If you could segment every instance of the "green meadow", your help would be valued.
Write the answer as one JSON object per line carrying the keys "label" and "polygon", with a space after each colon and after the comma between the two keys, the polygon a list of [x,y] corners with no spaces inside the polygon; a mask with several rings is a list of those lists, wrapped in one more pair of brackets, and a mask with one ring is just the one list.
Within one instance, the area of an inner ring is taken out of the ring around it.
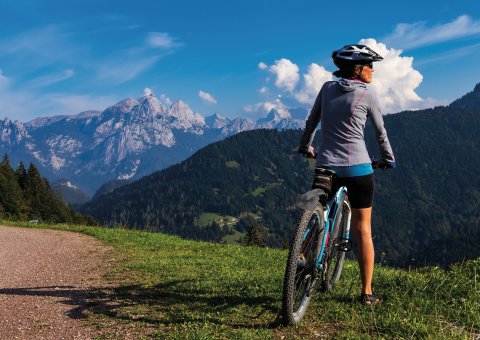
{"label": "green meadow", "polygon": [[113,265],[109,265],[105,280],[116,284],[93,289],[83,307],[88,317],[86,322],[95,326],[105,339],[122,338],[127,334],[139,338],[202,339],[270,339],[338,338],[386,338],[476,339],[480,337],[480,259],[453,266],[449,270],[433,267],[411,270],[401,270],[377,265],[375,275],[375,289],[385,297],[385,303],[375,306],[362,306],[358,299],[360,287],[358,267],[354,261],[346,261],[341,280],[333,293],[316,292],[305,319],[299,326],[282,326],[280,315],[283,274],[287,255],[286,250],[189,241],[163,234],[119,229],[62,225],[29,225],[25,223],[2,222],[3,224],[78,232],[93,236],[112,248]]}

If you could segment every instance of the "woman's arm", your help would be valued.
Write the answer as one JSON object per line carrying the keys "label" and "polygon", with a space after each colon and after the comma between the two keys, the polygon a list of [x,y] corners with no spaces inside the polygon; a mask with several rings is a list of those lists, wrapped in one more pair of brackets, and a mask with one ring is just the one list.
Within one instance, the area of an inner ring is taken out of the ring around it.
{"label": "woman's arm", "polygon": [[299,152],[304,153],[308,152],[315,135],[316,129],[320,121],[321,116],[322,96],[323,86],[316,99],[309,116],[307,120],[303,135],[302,136],[300,142]]}
{"label": "woman's arm", "polygon": [[370,116],[377,141],[383,161],[389,164],[393,167],[396,167],[395,158],[384,125],[383,117],[381,112],[380,107],[378,100],[376,96],[370,93],[370,103],[369,116]]}

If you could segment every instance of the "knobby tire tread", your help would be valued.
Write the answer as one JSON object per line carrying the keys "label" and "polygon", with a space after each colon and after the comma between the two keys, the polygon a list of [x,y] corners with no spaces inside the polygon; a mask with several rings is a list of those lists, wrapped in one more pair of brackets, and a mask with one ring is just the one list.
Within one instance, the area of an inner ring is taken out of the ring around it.
{"label": "knobby tire tread", "polygon": [[283,322],[286,324],[298,324],[303,317],[305,313],[312,295],[306,296],[306,291],[302,292],[303,309],[299,310],[295,310],[295,297],[296,289],[295,280],[297,273],[298,261],[304,240],[304,235],[310,221],[315,214],[319,216],[318,231],[315,247],[314,258],[317,258],[319,253],[324,231],[324,225],[323,208],[321,204],[318,204],[313,211],[304,211],[298,222],[290,244],[289,256],[288,257],[284,280],[282,306]]}

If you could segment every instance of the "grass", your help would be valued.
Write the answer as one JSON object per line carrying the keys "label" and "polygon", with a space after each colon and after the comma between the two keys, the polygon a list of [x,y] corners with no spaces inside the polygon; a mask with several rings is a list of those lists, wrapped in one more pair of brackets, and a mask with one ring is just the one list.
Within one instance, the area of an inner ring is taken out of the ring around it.
{"label": "grass", "polygon": [[238,219],[234,217],[226,215],[221,215],[216,213],[204,212],[199,216],[198,225],[201,226],[205,226],[212,223],[214,221],[215,221],[221,226],[222,226],[226,223],[227,225],[231,226],[235,225],[238,221]]}
{"label": "grass", "polygon": [[240,164],[237,161],[233,160],[231,161],[227,161],[226,163],[226,167],[235,169],[240,168]]}
{"label": "grass", "polygon": [[257,197],[261,195],[262,194],[267,191],[267,188],[265,187],[259,187],[257,188],[251,193],[253,197]]}
{"label": "grass", "polygon": [[242,243],[242,241],[246,234],[245,232],[241,232],[237,230],[234,230],[234,234],[224,236],[223,241],[229,244],[234,243],[232,244],[237,244]]}
{"label": "grass", "polygon": [[360,305],[357,300],[360,290],[357,264],[347,260],[340,282],[332,294],[316,293],[304,321],[298,327],[282,327],[279,320],[283,274],[287,253],[282,250],[188,241],[162,234],[116,229],[85,227],[35,225],[41,227],[81,232],[95,237],[114,248],[121,259],[108,275],[120,284],[118,288],[99,288],[93,302],[89,301],[89,320],[109,338],[122,338],[126,330],[138,337],[142,336],[178,339],[278,339],[329,337],[334,338],[401,338],[464,339],[480,337],[480,259],[455,266],[448,271],[435,267],[409,271],[376,266],[375,288],[386,297],[384,303],[374,307]]}
{"label": "grass", "polygon": [[282,184],[280,183],[268,183],[266,186],[262,187],[258,187],[253,191],[252,191],[251,195],[255,197],[257,197],[261,195],[266,192],[266,191],[270,189],[278,186]]}

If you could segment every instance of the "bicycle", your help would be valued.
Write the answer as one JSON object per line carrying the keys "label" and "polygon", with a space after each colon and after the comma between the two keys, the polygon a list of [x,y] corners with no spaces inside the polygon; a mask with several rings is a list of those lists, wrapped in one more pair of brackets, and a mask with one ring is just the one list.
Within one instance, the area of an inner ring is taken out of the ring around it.
{"label": "bicycle", "polygon": [[[328,193],[324,188],[325,181],[330,183],[335,175],[333,171],[316,167],[313,190],[305,194],[310,201],[314,200],[310,207],[304,210],[298,222],[291,241],[283,285],[282,311],[284,324],[298,324],[304,316],[318,280],[323,291],[331,291],[340,278],[346,253],[351,250],[352,246],[350,235],[351,210],[346,187],[341,187],[328,199]],[[379,162],[372,162],[372,167],[386,169],[384,164]]]}

